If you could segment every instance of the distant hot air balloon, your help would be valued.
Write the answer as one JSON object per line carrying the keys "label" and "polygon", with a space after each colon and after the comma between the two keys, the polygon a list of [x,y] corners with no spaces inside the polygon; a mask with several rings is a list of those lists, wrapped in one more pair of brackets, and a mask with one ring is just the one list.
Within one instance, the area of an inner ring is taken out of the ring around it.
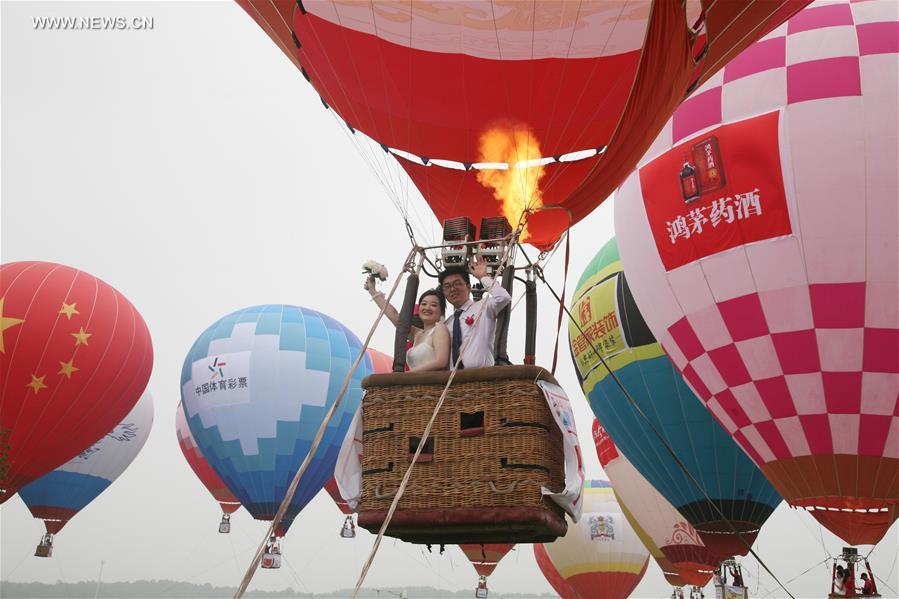
{"label": "distant hot air balloon", "polygon": [[149,330],[133,305],[120,293],[99,279],[71,267],[45,262],[15,262],[0,266],[0,502],[5,501],[21,487],[78,455],[122,420],[135,404],[146,387],[152,367],[153,353]]}
{"label": "distant hot air balloon", "polygon": [[639,167],[622,186],[616,198],[615,222],[628,281],[648,325],[701,400],[792,506],[802,507],[849,544],[876,544],[899,515],[899,221],[897,63],[899,63],[896,2],[849,2],[816,2],[737,57],[679,107]]}
{"label": "distant hot air balloon", "polygon": [[197,477],[219,504],[223,512],[219,527],[219,533],[230,533],[230,515],[239,509],[241,505],[239,501],[231,492],[213,469],[206,458],[200,450],[192,436],[184,412],[182,402],[179,402],[176,412],[176,433],[179,445],[186,460]]}
{"label": "distant hot air balloon", "polygon": [[[623,272],[614,238],[603,246],[581,276],[572,303],[572,311],[587,336],[582,335],[574,323],[569,324],[571,350],[579,380],[594,412],[619,449],[633,465],[686,519],[699,533],[704,545],[720,559],[737,554],[745,556],[759,529],[782,499],[761,473],[722,427],[704,409],[646,326],[629,291],[630,277]],[[616,376],[634,401],[666,439],[688,471],[703,487],[697,488],[628,400],[616,381]],[[594,353],[587,337],[602,351],[614,378]],[[741,533],[742,539],[732,532],[734,528]],[[723,520],[716,506],[728,520]]]}
{"label": "distant hot air balloon", "polygon": [[[561,207],[531,216],[527,241],[544,248],[553,244],[570,224],[584,217],[614,190],[691,87],[713,75],[731,57],[806,4],[808,0],[756,3],[599,0],[570,3],[555,1],[487,3],[472,0],[375,3],[275,0],[236,0],[300,70],[328,106],[344,120],[352,132],[362,132],[392,154],[420,190],[439,220],[466,215],[476,224],[483,218],[504,215],[514,226],[524,208]],[[494,197],[499,188],[484,181],[506,173],[494,163],[511,166],[508,182],[527,180],[527,196],[503,209]]]}
{"label": "distant hot air balloon", "polygon": [[548,557],[564,580],[581,598],[602,599],[623,599],[630,596],[644,575],[648,562],[648,553],[624,516],[611,486],[607,481],[595,480],[585,483],[583,513],[578,523],[570,523],[567,534],[552,543],[544,544]]}
{"label": "distant hot air balloon", "polygon": [[81,510],[97,497],[121,475],[136,457],[148,438],[153,420],[153,403],[149,391],[144,391],[143,395],[124,419],[98,441],[61,466],[19,489],[19,495],[34,517],[44,521],[47,533],[43,538],[35,554],[40,557],[51,557],[53,537]]}
{"label": "distant hot air balloon", "polygon": [[[275,304],[250,307],[221,318],[200,335],[185,359],[181,377],[183,406],[193,436],[208,462],[240,502],[256,519],[272,520],[290,483],[309,450],[313,438],[362,345],[355,335],[333,318],[307,308]],[[326,431],[318,449],[303,476],[276,535],[282,537],[298,513],[333,475],[338,450],[361,399],[361,379],[371,372],[371,359],[365,355]]]}
{"label": "distant hot air balloon", "polygon": [[[342,497],[335,478],[333,475],[324,486],[325,490],[345,517],[344,522],[340,531],[340,536],[344,538],[355,538],[356,534],[356,526],[353,519],[354,510],[349,507],[347,501]],[[366,352],[371,361],[372,369],[373,373],[379,374],[392,372],[393,362],[392,357],[385,354],[372,348],[367,348]]]}
{"label": "distant hot air balloon", "polygon": [[709,582],[720,561],[708,551],[697,532],[685,519],[637,470],[616,448],[611,438],[596,420],[594,420],[593,434],[600,463],[614,488],[625,515],[634,518],[632,524],[652,555],[655,547],[663,558],[657,560],[666,578],[675,586],[693,585],[703,587]]}
{"label": "distant hot air balloon", "polygon": [[460,544],[459,546],[465,555],[473,565],[479,577],[478,585],[476,591],[476,597],[486,596],[487,586],[487,579],[493,572],[501,560],[512,550],[515,545],[514,543],[500,543],[498,544]]}
{"label": "distant hot air balloon", "polygon": [[536,561],[541,572],[561,599],[579,599],[577,592],[564,580],[550,559],[543,544],[533,544],[533,548]]}

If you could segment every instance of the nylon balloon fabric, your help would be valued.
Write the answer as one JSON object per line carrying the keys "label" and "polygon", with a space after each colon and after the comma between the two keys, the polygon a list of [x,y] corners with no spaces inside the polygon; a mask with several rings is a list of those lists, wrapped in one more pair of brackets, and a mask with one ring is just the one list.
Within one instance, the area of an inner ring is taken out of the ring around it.
{"label": "nylon balloon fabric", "polygon": [[677,111],[616,196],[615,223],[627,279],[649,326],[701,401],[792,506],[803,508],[849,544],[877,544],[899,515],[899,215],[897,211],[897,100],[899,53],[895,2],[815,2],[729,63],[720,77],[704,84]]}
{"label": "nylon balloon fabric", "polygon": [[225,514],[232,514],[240,508],[240,503],[213,469],[193,438],[185,416],[182,402],[179,402],[176,412],[176,434],[179,446],[189,466],[200,481],[218,503]]}
{"label": "nylon balloon fabric", "polygon": [[[217,474],[254,518],[271,521],[277,511],[289,485],[305,456],[328,408],[334,403],[343,381],[363,345],[353,333],[331,317],[311,309],[287,305],[271,304],[245,308],[219,319],[198,337],[185,360],[181,377],[183,406],[193,438]],[[371,358],[366,354],[350,381],[347,391],[294,495],[277,534],[283,535],[299,512],[332,476],[338,452],[353,415],[362,401],[361,379],[371,372]]]}
{"label": "nylon balloon fabric", "polygon": [[129,466],[145,444],[152,427],[154,406],[150,393],[146,390],[137,403],[121,422],[99,440],[71,460],[20,489],[19,495],[34,517],[43,520],[48,533],[56,534],[80,511],[107,489]]}
{"label": "nylon balloon fabric", "polygon": [[623,599],[630,596],[642,578],[647,568],[649,554],[624,516],[610,483],[602,480],[586,481],[583,491],[583,513],[578,523],[569,522],[569,528],[565,536],[543,546],[549,559],[564,581],[577,593],[576,597],[590,597],[594,599]]}
{"label": "nylon balloon fabric", "polygon": [[[576,370],[584,392],[595,414],[618,448],[641,474],[675,507],[698,532],[705,546],[718,558],[748,554],[748,546],[733,532],[732,525],[750,545],[761,527],[782,499],[759,470],[727,433],[703,407],[647,327],[629,291],[629,279],[623,271],[614,238],[602,247],[583,273],[573,296],[572,310],[587,336],[582,335],[573,323],[569,324],[570,344]],[[607,363],[633,399],[663,436],[687,470],[700,483],[702,490],[695,485],[629,401],[593,351],[588,336],[602,353]],[[718,507],[730,523],[722,519],[714,506]]]}
{"label": "nylon balloon fabric", "polygon": [[[503,214],[491,188],[481,184],[478,163],[535,161],[546,171],[539,185],[540,201],[516,208],[561,207],[532,215],[528,228],[529,242],[543,249],[553,244],[570,224],[583,218],[616,188],[692,85],[711,76],[727,59],[806,4],[807,0],[734,6],[718,2],[704,10],[700,2],[591,0],[575,3],[549,1],[500,3],[427,1],[408,3],[340,3],[320,1],[237,0],[302,73],[322,98],[354,131],[360,131],[391,152],[421,192],[439,220],[466,215],[476,224],[483,218]],[[512,158],[497,158],[485,150],[484,136],[493,130],[511,137],[521,134],[529,140]],[[513,226],[518,217],[506,214]]]}
{"label": "nylon balloon fabric", "polygon": [[74,458],[118,424],[134,406],[147,386],[153,363],[153,350],[149,330],[135,307],[117,290],[94,276],[71,267],[52,262],[10,262],[0,266],[0,445],[0,502],[5,501],[21,487]]}
{"label": "nylon balloon fabric", "polygon": [[593,436],[601,466],[615,489],[620,504],[625,515],[650,553],[655,558],[667,580],[674,586],[694,585],[705,586],[711,578],[720,561],[705,546],[696,530],[685,519],[636,469],[618,450],[611,438],[598,421],[594,419]]}

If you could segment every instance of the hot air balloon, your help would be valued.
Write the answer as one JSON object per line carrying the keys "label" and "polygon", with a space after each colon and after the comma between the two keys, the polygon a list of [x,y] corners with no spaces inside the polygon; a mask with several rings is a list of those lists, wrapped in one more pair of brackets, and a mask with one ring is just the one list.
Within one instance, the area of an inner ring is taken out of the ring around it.
{"label": "hot air balloon", "polygon": [[618,450],[611,438],[598,422],[594,419],[593,434],[599,459],[604,471],[612,483],[625,515],[633,518],[632,526],[654,557],[653,548],[657,549],[662,558],[657,560],[665,576],[674,587],[688,584],[701,587],[708,583],[721,560],[714,557],[704,545],[697,532],[685,519],[637,470]]}
{"label": "hot air balloon", "polygon": [[[355,538],[356,534],[356,526],[353,518],[354,510],[350,508],[347,502],[342,496],[338,487],[335,477],[332,476],[324,486],[325,490],[345,517],[343,524],[340,531],[340,536],[344,538]],[[377,373],[385,373],[392,372],[393,362],[393,358],[383,353],[372,348],[367,348],[366,352],[371,361],[372,372]]]}
{"label": "hot air balloon", "polygon": [[230,533],[230,516],[240,508],[241,504],[211,467],[208,461],[198,447],[191,434],[183,409],[182,402],[179,402],[176,412],[176,433],[179,446],[189,465],[197,477],[219,504],[222,510],[222,518],[219,524],[219,532],[225,534]]}
{"label": "hot air balloon", "polygon": [[[686,519],[698,532],[705,546],[720,559],[737,554],[745,556],[759,529],[782,499],[725,430],[711,417],[691,391],[646,326],[628,288],[630,280],[623,271],[614,239],[607,242],[587,267],[577,286],[572,304],[572,312],[579,322],[569,324],[571,350],[579,380],[594,412],[619,449],[633,465]],[[698,481],[702,489],[697,488],[625,396],[618,384],[616,378],[673,449],[689,474]],[[588,338],[601,351],[614,377],[596,356]]]}
{"label": "hot air balloon", "polygon": [[897,47],[895,2],[839,2],[813,4],[740,55],[680,106],[638,168],[623,184],[616,199],[615,223],[627,279],[649,327],[703,403],[791,505],[808,510],[819,522],[850,544],[878,543],[899,514],[899,221],[897,214]]}
{"label": "hot air balloon", "polygon": [[536,561],[541,572],[561,599],[578,599],[577,593],[565,580],[558,571],[550,559],[543,544],[533,544],[533,548]]}
{"label": "hot air balloon", "polygon": [[460,544],[459,546],[465,555],[473,565],[479,577],[478,585],[476,589],[476,597],[481,598],[487,597],[487,579],[493,572],[496,568],[499,562],[511,551],[515,544],[511,543],[504,543],[500,544]]}
{"label": "hot air balloon", "polygon": [[153,403],[149,391],[145,392],[124,419],[98,441],[61,466],[19,489],[19,495],[34,517],[44,521],[46,532],[34,555],[40,557],[52,557],[53,538],[75,515],[108,488],[128,467],[140,451],[149,435],[153,420]]}
{"label": "hot air balloon", "polygon": [[544,544],[548,557],[567,584],[576,592],[578,597],[596,599],[623,599],[630,596],[644,575],[648,562],[648,552],[624,517],[609,481],[594,480],[585,482],[583,512],[578,524],[570,523],[567,535],[552,543]]}
{"label": "hot air balloon", "polygon": [[152,367],[153,353],[149,332],[141,316],[126,298],[106,283],[82,271],[66,266],[44,262],[15,262],[0,266],[0,438],[0,502],[5,501],[22,486],[72,459],[108,432],[127,415],[146,387]]}
{"label": "hot air balloon", "polygon": [[[710,77],[731,57],[806,4],[808,0],[753,4],[690,1],[636,2],[601,0],[573,3],[549,0],[527,3],[442,2],[380,3],[268,0],[236,0],[298,68],[328,106],[344,120],[351,131],[363,133],[398,160],[440,220],[466,215],[473,222],[503,214],[514,226],[524,209],[559,208],[530,215],[527,241],[542,248],[552,245],[572,222],[577,222],[608,196],[633,167],[663,123],[692,87]],[[539,185],[541,197],[524,197],[503,206],[494,199],[499,190],[488,181],[499,177],[509,184],[520,177],[531,191]]]}
{"label": "hot air balloon", "polygon": [[[185,359],[181,376],[183,408],[198,448],[238,500],[257,519],[272,520],[290,483],[305,458],[326,411],[335,401],[342,382],[363,345],[351,331],[329,316],[307,308],[275,304],[244,308],[217,320],[199,336]],[[333,475],[337,454],[362,394],[360,380],[371,372],[371,359],[365,354],[304,475],[270,546],[273,563],[280,554],[279,542],[298,513]],[[263,567],[278,566],[263,559]]]}

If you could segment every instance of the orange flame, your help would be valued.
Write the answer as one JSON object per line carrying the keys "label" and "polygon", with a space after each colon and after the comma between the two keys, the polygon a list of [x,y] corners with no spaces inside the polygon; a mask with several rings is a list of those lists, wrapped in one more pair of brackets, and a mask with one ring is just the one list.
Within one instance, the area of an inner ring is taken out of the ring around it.
{"label": "orange flame", "polygon": [[[478,171],[477,181],[486,187],[493,189],[494,198],[500,202],[502,212],[514,230],[522,218],[523,213],[543,206],[543,199],[539,184],[545,173],[545,165],[527,166],[528,161],[541,159],[540,143],[528,126],[507,126],[493,127],[480,137],[480,162],[505,163],[509,165],[509,170],[483,169]],[[526,226],[522,234],[521,240],[526,242],[529,236]]]}

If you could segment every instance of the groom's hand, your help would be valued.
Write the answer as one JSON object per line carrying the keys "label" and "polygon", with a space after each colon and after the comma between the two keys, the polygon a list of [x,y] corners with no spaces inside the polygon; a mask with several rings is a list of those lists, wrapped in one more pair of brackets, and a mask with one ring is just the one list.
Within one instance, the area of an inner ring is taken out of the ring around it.
{"label": "groom's hand", "polygon": [[487,275],[487,267],[486,260],[478,255],[474,255],[470,258],[469,265],[469,272],[479,280]]}

